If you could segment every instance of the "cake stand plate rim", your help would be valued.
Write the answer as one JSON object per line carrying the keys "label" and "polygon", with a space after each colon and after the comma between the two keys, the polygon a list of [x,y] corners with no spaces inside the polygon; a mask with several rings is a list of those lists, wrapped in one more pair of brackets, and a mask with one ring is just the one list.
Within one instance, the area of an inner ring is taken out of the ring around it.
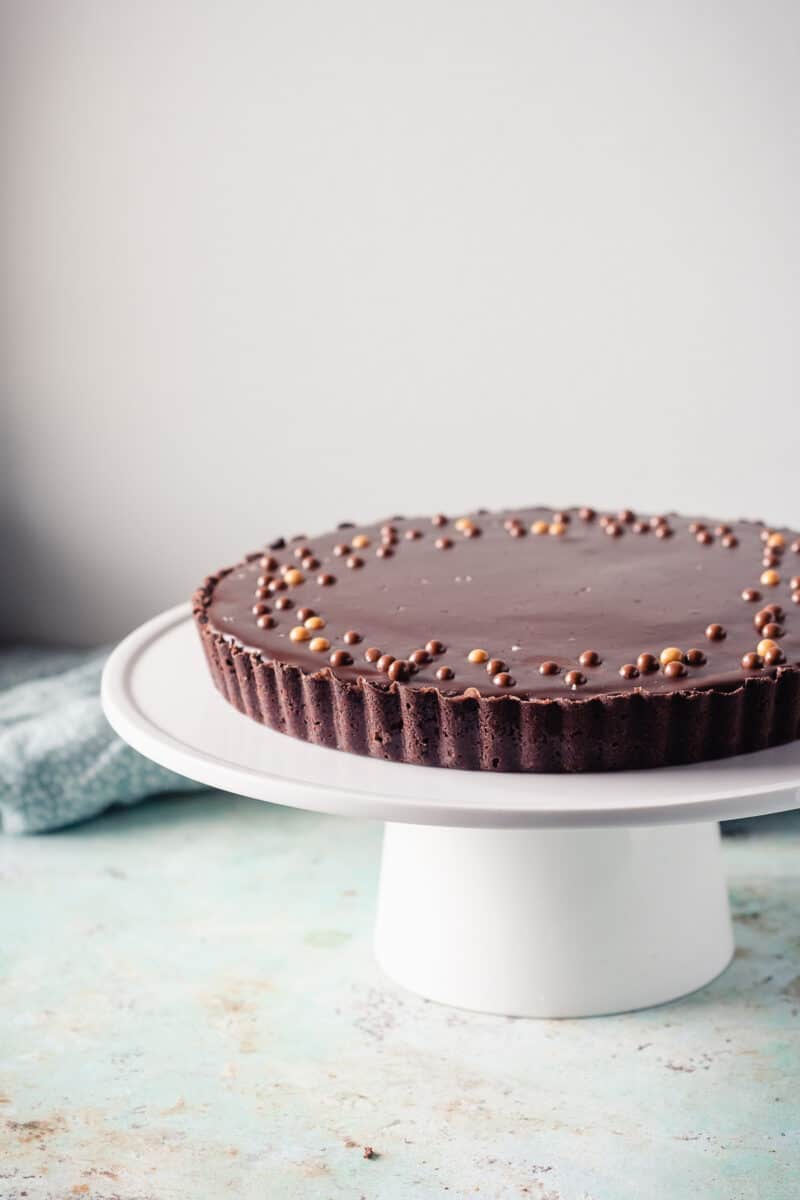
{"label": "cake stand plate rim", "polygon": [[784,811],[797,807],[800,784],[800,741],[733,759],[641,771],[551,775],[466,771],[386,762],[309,744],[266,728],[234,710],[214,689],[193,624],[189,603],[162,612],[133,631],[112,652],[104,669],[101,693],[105,714],[118,735],[143,755],[195,781],[249,797],[313,811],[406,823],[483,827],[576,828],[712,821]]}

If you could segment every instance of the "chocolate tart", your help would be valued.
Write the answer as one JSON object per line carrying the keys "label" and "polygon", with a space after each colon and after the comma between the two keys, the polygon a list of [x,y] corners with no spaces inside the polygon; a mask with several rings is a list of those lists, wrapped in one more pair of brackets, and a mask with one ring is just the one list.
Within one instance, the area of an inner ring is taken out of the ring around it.
{"label": "chocolate tart", "polygon": [[323,536],[280,539],[240,563],[208,577],[192,598],[194,616],[214,683],[229,702],[253,720],[312,743],[398,762],[501,772],[575,772],[646,768],[711,760],[788,742],[800,736],[800,536],[756,522],[719,522],[670,514],[649,518],[627,511],[605,516],[588,509],[531,508],[458,517],[400,518],[365,527],[346,524]]}

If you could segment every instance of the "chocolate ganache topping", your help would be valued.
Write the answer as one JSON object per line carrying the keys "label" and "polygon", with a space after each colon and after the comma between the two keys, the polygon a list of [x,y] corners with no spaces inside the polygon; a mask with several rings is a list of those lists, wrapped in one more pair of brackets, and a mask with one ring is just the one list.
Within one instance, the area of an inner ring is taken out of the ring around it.
{"label": "chocolate ganache topping", "polygon": [[[679,517],[532,508],[491,514],[389,520],[375,525],[342,525],[330,534],[279,540],[231,569],[212,575],[195,595],[195,614],[215,681],[225,697],[254,719],[324,745],[405,761],[501,770],[588,770],[714,758],[795,738],[800,720],[800,539],[794,533],[755,522],[727,522]],[[658,747],[635,745],[638,720],[640,737],[661,739]],[[680,730],[691,709],[695,728]]]}

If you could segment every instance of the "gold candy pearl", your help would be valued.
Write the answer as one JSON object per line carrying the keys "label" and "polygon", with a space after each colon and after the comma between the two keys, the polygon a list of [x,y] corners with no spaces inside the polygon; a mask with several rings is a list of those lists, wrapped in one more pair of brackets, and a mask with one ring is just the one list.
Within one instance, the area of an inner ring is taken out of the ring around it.
{"label": "gold candy pearl", "polygon": [[305,582],[305,576],[301,571],[295,568],[291,568],[285,572],[284,577],[285,581],[291,586],[296,586]]}
{"label": "gold candy pearl", "polygon": [[777,586],[780,582],[780,574],[775,569],[766,569],[760,577],[761,584],[767,586]]}
{"label": "gold candy pearl", "polygon": [[660,652],[659,659],[662,666],[665,666],[667,663],[675,661],[682,661],[683,657],[683,653],[682,650],[676,647],[667,647]]}
{"label": "gold candy pearl", "polygon": [[548,532],[550,536],[563,536],[567,531],[567,526],[562,522],[554,522],[549,525]]}
{"label": "gold candy pearl", "polygon": [[772,549],[785,547],[785,537],[780,533],[776,532],[769,535],[766,543],[768,547]]}
{"label": "gold candy pearl", "polygon": [[759,642],[756,649],[758,654],[763,657],[767,652],[769,650],[779,648],[777,643],[773,639],[765,638]]}
{"label": "gold candy pearl", "polygon": [[367,548],[370,544],[370,539],[367,535],[359,534],[352,538],[351,544],[354,548],[359,549]]}
{"label": "gold candy pearl", "polygon": [[474,523],[470,518],[465,516],[459,518],[454,522],[454,526],[457,530],[462,531],[472,526]]}
{"label": "gold candy pearl", "polygon": [[530,529],[533,534],[540,535],[548,534],[549,526],[547,522],[542,520],[539,520],[532,523]]}
{"label": "gold candy pearl", "polygon": [[305,620],[304,625],[306,629],[313,630],[318,630],[324,628],[326,623],[322,617],[314,615]]}
{"label": "gold candy pearl", "polygon": [[291,630],[289,635],[291,640],[295,642],[301,642],[308,641],[311,636],[309,630],[302,626],[296,626]]}
{"label": "gold candy pearl", "polygon": [[330,643],[326,637],[314,637],[309,644],[309,649],[314,652],[325,652],[330,649]]}
{"label": "gold candy pearl", "polygon": [[489,656],[486,650],[477,648],[470,651],[467,657],[469,662],[477,664],[481,664],[488,661]]}

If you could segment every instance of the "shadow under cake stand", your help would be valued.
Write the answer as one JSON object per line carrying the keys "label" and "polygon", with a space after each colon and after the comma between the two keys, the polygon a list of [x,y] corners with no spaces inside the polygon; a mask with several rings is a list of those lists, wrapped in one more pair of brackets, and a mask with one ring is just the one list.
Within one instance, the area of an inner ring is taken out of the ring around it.
{"label": "shadow under cake stand", "polygon": [[104,709],[117,734],[143,755],[193,780],[234,793],[291,807],[385,821],[375,938],[377,961],[392,979],[427,998],[470,1009],[520,1016],[577,1017],[624,1011],[672,1000],[707,983],[726,967],[734,950],[717,820],[788,810],[800,804],[800,742],[732,759],[698,765],[616,773],[564,775],[486,773],[396,764],[311,745],[265,728],[237,712],[214,690],[187,605],[180,605],[141,626],[113,650],[101,683]]}

